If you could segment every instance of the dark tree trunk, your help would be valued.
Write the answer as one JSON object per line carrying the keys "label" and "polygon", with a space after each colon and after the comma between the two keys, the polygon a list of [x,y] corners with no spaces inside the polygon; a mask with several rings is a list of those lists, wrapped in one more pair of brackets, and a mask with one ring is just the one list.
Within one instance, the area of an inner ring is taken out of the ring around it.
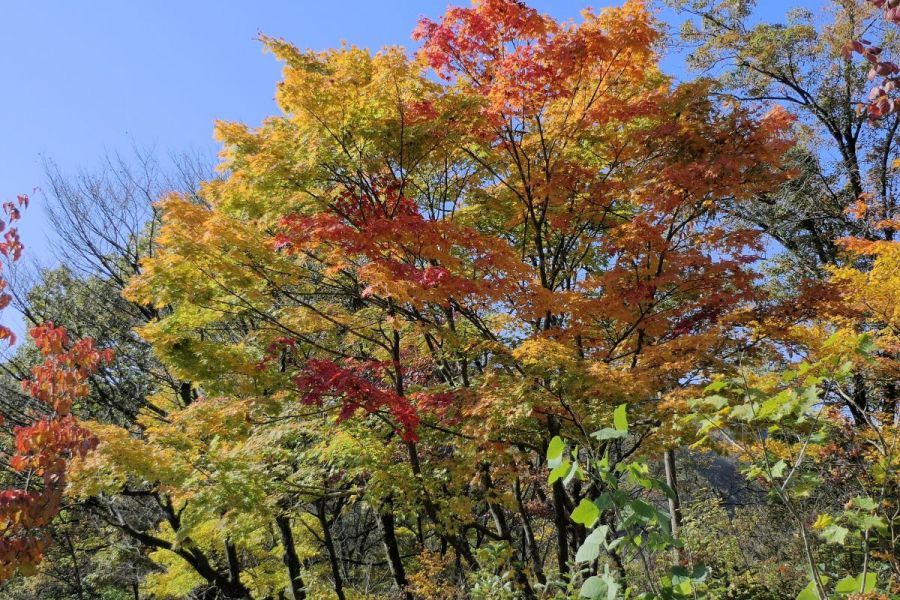
{"label": "dark tree trunk", "polygon": [[525,508],[522,493],[520,480],[516,478],[514,488],[519,512],[521,516],[523,533],[529,556],[532,563],[532,567],[539,582],[542,584],[546,584],[546,578],[543,572],[542,558],[538,547],[536,541],[532,527]]}
{"label": "dark tree trunk", "polygon": [[345,595],[343,589],[343,584],[340,569],[340,564],[331,533],[331,528],[326,515],[326,505],[324,500],[317,501],[317,516],[323,531],[324,543],[328,554],[334,580],[334,590],[339,600],[345,600]]}
{"label": "dark tree trunk", "polygon": [[[569,515],[566,506],[567,494],[561,480],[557,479],[551,486],[554,510],[554,518],[557,540],[557,555],[559,573],[566,576],[569,572],[569,534],[570,524]],[[560,425],[557,419],[551,418],[549,424],[551,436],[558,436],[560,432]]]}
{"label": "dark tree trunk", "polygon": [[378,515],[378,520],[382,535],[382,539],[390,572],[395,583],[398,589],[402,591],[406,600],[413,600],[412,594],[406,591],[407,581],[400,551],[395,532],[395,521],[390,501],[387,501]]}
{"label": "dark tree trunk", "polygon": [[276,517],[276,522],[280,535],[283,551],[282,559],[284,564],[287,569],[289,577],[289,587],[292,600],[306,600],[306,594],[305,585],[301,573],[301,564],[297,555],[289,517],[281,515]]}
{"label": "dark tree trunk", "polygon": [[[485,495],[485,499],[499,536],[509,544],[512,549],[516,548],[503,508],[490,497],[493,492],[493,484],[488,463],[480,465],[482,487]],[[523,565],[525,558],[524,556],[519,559],[515,560],[513,565],[517,585],[526,600],[532,600],[536,597]]]}

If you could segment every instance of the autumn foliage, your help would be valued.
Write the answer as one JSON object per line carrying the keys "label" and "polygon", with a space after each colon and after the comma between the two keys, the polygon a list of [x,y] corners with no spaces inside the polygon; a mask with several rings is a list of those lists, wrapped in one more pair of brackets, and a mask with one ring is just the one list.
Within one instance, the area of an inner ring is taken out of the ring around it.
{"label": "autumn foliage", "polygon": [[[709,78],[680,84],[659,69],[662,28],[645,3],[635,0],[563,23],[516,0],[479,0],[419,23],[413,35],[420,49],[302,51],[282,39],[262,38],[266,48],[285,64],[276,97],[280,112],[256,128],[220,121],[221,176],[159,200],[147,252],[123,287],[129,321],[153,356],[136,416],[78,421],[114,351],[47,323],[31,331],[42,360],[21,385],[35,402],[35,423],[15,430],[16,452],[9,461],[20,487],[0,495],[0,579],[34,572],[47,543],[45,532],[69,496],[133,543],[154,566],[133,588],[136,598],[276,598],[676,598],[761,597],[767,587],[806,599],[896,584],[896,467],[896,413],[900,275],[895,210],[859,202],[840,216],[867,236],[833,236],[834,261],[791,272],[770,259],[774,229],[761,217],[804,174],[796,163],[809,123],[769,99],[740,102]],[[704,486],[718,486],[704,460],[742,482],[735,496],[778,512],[791,547],[743,559],[747,577],[738,574],[738,552],[705,550],[735,519]],[[896,74],[875,47],[853,41],[880,77]],[[891,113],[893,100],[875,94],[872,116]],[[2,252],[16,259],[21,248],[14,230]],[[677,470],[687,463],[693,480],[679,489]],[[824,565],[847,576],[830,584]]]}
{"label": "autumn foliage", "polygon": [[10,467],[24,476],[24,488],[0,491],[0,525],[2,532],[0,543],[0,573],[5,578],[18,571],[24,574],[33,573],[41,559],[43,548],[50,540],[42,531],[61,510],[63,495],[66,485],[66,469],[69,461],[76,456],[83,456],[97,446],[97,440],[71,413],[73,403],[90,394],[88,380],[103,364],[112,361],[112,350],[99,350],[90,339],[70,343],[65,329],[47,324],[32,329],[31,336],[44,358],[44,362],[32,368],[32,378],[23,382],[22,389],[50,411],[31,425],[18,427],[14,430],[16,451],[9,461]]}

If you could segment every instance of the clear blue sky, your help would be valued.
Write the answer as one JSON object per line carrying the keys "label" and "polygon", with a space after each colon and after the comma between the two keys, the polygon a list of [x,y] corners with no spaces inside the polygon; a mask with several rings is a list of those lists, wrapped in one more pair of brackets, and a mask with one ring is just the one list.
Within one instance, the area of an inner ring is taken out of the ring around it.
{"label": "clear blue sky", "polygon": [[[274,111],[273,94],[281,67],[271,55],[264,55],[255,38],[259,32],[288,39],[303,48],[324,49],[345,41],[373,49],[386,45],[412,45],[410,34],[420,16],[439,17],[449,0],[172,0],[130,1],[0,0],[0,200],[10,199],[43,183],[41,154],[57,162],[65,172],[94,165],[105,151],[127,150],[133,142],[142,147],[153,146],[163,153],[190,149],[213,152],[212,123],[215,119],[235,120],[256,124]],[[46,238],[39,193],[21,228],[28,253],[43,258]],[[589,2],[597,9],[615,2],[580,0],[530,0],[534,7],[563,19],[575,18]],[[784,4],[761,0],[762,17],[778,19],[789,5],[819,3],[812,0],[798,0]]]}

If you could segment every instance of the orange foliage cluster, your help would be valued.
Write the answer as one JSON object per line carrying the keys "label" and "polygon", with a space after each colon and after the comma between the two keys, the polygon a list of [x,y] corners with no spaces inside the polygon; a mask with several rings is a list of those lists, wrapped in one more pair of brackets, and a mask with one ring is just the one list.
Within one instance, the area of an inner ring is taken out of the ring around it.
{"label": "orange foliage cluster", "polygon": [[23,382],[23,390],[52,409],[53,414],[41,418],[32,425],[15,429],[16,453],[10,460],[11,469],[25,474],[25,488],[0,491],[0,579],[5,579],[17,570],[26,574],[32,572],[40,561],[49,537],[41,530],[59,513],[66,482],[66,468],[69,460],[77,456],[81,457],[97,446],[97,440],[70,412],[73,402],[89,394],[88,378],[114,357],[111,350],[98,348],[90,338],[70,344],[65,329],[48,323],[32,329],[31,335],[46,361],[32,369],[32,378]]}

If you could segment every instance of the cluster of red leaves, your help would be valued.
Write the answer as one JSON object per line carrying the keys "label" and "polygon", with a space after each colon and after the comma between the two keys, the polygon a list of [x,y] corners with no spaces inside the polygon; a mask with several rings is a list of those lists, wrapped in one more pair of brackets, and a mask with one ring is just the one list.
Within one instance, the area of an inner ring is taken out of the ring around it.
{"label": "cluster of red leaves", "polygon": [[[5,232],[0,243],[0,253],[7,259],[15,263],[20,257],[24,248],[20,240],[17,228],[10,226],[21,218],[20,207],[25,208],[29,202],[28,196],[19,195],[16,202],[3,202],[3,210],[6,218],[0,217],[0,232]],[[8,306],[12,298],[6,291],[7,283],[2,274],[3,266],[0,262],[0,310]],[[7,327],[0,324],[0,340],[8,340],[10,345],[15,344],[15,334]]]}
{"label": "cluster of red leaves", "polygon": [[[620,54],[627,56],[631,50],[645,50],[657,35],[651,29],[635,22],[636,27],[628,27],[613,41],[604,27],[597,27],[597,17],[589,11],[585,13],[586,25],[578,27],[562,26],[550,16],[541,14],[520,0],[482,0],[470,8],[450,7],[439,22],[422,19],[414,32],[414,38],[423,41],[421,55],[440,77],[447,80],[464,79],[479,93],[489,100],[489,110],[499,113],[511,113],[526,117],[554,100],[571,94],[570,86],[576,73],[586,77],[598,75],[607,61]],[[637,20],[647,13],[633,11],[632,16]],[[626,10],[639,6],[639,2],[626,3]]]}
{"label": "cluster of red leaves", "polygon": [[[309,216],[291,214],[280,220],[281,229],[273,239],[274,248],[290,254],[316,249],[336,254],[334,262],[338,263],[348,256],[364,257],[368,266],[361,271],[371,282],[363,294],[367,297],[384,291],[379,284],[386,281],[396,284],[404,284],[423,300],[444,301],[449,298],[496,291],[498,287],[489,283],[487,274],[496,264],[494,251],[476,232],[447,221],[427,219],[413,201],[401,194],[396,184],[385,182],[366,190],[345,190],[324,210]],[[475,275],[458,273],[462,263],[452,250],[470,257],[471,264],[482,273]]]}
{"label": "cluster of red leaves", "polygon": [[[0,580],[6,579],[18,571],[24,574],[33,573],[49,540],[41,529],[59,513],[66,480],[66,467],[72,458],[83,456],[97,446],[97,440],[70,412],[73,402],[89,393],[88,378],[113,357],[111,350],[100,350],[90,338],[70,344],[66,330],[48,323],[32,329],[30,333],[45,360],[32,369],[32,378],[23,382],[23,389],[53,410],[53,414],[40,419],[30,426],[15,428],[16,453],[10,460],[10,468],[27,475],[25,488],[0,491]],[[38,483],[38,477],[42,485],[37,489],[29,489]]]}
{"label": "cluster of red leaves", "polygon": [[[338,400],[343,404],[337,420],[342,421],[351,417],[357,410],[362,409],[370,414],[385,409],[395,418],[403,438],[408,441],[416,440],[415,431],[420,422],[419,415],[427,414],[442,420],[448,417],[458,398],[458,392],[416,392],[403,397],[385,385],[387,369],[397,370],[397,366],[389,363],[374,361],[344,361],[343,366],[328,360],[313,359],[305,362],[300,374],[293,377],[293,381],[300,391],[302,400],[305,404],[322,406],[328,397]],[[406,366],[400,369],[404,382],[415,385],[426,385],[433,379],[435,366],[431,358],[404,357]],[[296,347],[296,340],[289,338],[279,338],[270,343],[263,358],[257,365],[257,369],[264,369],[281,356],[282,352],[293,352]]]}
{"label": "cluster of red leaves", "polygon": [[299,247],[309,241],[323,239],[331,243],[339,243],[346,252],[364,254],[371,246],[373,236],[381,237],[384,233],[390,233],[396,224],[413,225],[423,220],[414,202],[399,194],[396,186],[389,184],[368,190],[346,189],[340,192],[327,211],[310,216],[290,215],[282,220],[283,231],[278,233],[273,240],[276,249]]}
{"label": "cluster of red leaves", "polygon": [[416,437],[415,431],[419,423],[419,417],[415,408],[409,400],[383,384],[385,364],[374,361],[348,361],[342,366],[331,360],[315,359],[307,361],[301,373],[293,379],[302,394],[302,400],[305,404],[322,406],[327,398],[334,398],[340,400],[342,406],[338,419],[347,420],[360,409],[372,414],[386,409],[396,420],[399,431],[405,441],[414,441]]}
{"label": "cluster of red leaves", "polygon": [[101,364],[111,362],[113,358],[113,349],[98,349],[94,341],[88,338],[70,344],[66,330],[49,323],[33,330],[32,335],[45,358],[45,362],[32,368],[32,379],[23,383],[24,390],[33,397],[50,406],[60,416],[68,416],[74,399],[88,396],[89,390],[87,383],[89,376],[97,371]]}
{"label": "cluster of red leaves", "polygon": [[[897,77],[900,72],[900,67],[893,62],[881,59],[882,49],[863,39],[854,40],[846,45],[843,53],[848,57],[854,52],[862,55],[872,66],[868,75],[869,80],[875,80],[878,76],[882,78],[879,84],[873,87],[870,91],[867,105],[861,105],[860,109],[866,111],[870,119],[877,119],[900,110],[900,103],[892,96],[900,83]],[[867,0],[878,8],[883,9],[883,17],[885,21],[900,26],[900,0]]]}
{"label": "cluster of red leaves", "polygon": [[884,10],[883,16],[886,21],[900,25],[900,0],[868,0],[876,7]]}

